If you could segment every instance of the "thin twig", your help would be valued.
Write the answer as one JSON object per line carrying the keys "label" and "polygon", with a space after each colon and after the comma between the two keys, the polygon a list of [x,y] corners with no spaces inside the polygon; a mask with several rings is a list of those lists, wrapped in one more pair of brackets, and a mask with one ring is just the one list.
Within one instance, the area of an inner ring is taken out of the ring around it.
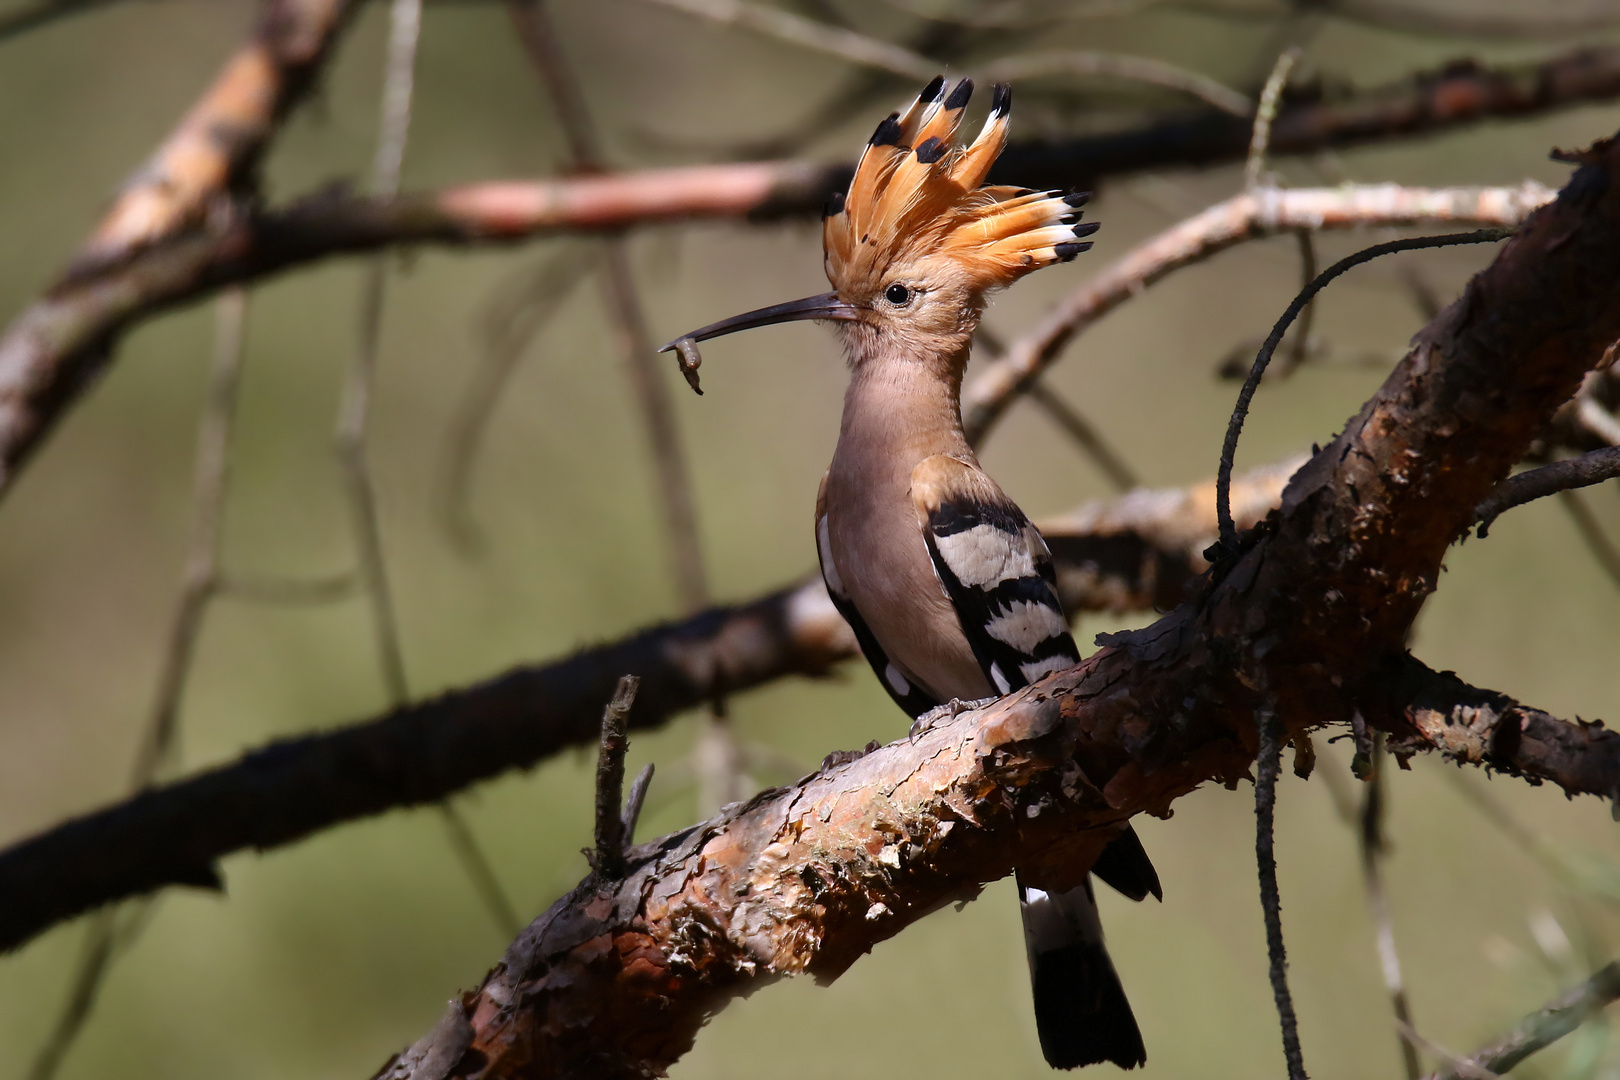
{"label": "thin twig", "polygon": [[813,51],[836,57],[849,62],[885,70],[907,78],[926,81],[938,72],[941,64],[904,48],[854,31],[817,22],[784,10],[731,0],[646,0],[651,3],[728,26],[736,26]]}
{"label": "thin twig", "polygon": [[[598,278],[612,330],[627,365],[649,446],[656,498],[662,510],[673,575],[682,612],[691,615],[708,606],[709,592],[688,465],[671,398],[647,325],[624,233],[610,234],[602,244],[604,272]],[[508,0],[508,9],[565,130],[576,170],[588,172],[602,168],[600,141],[577,78],[560,44],[544,0]],[[718,805],[729,802],[740,782],[740,768],[729,762],[739,756],[725,713],[724,699],[717,692],[700,731],[696,755],[703,788],[720,792]],[[793,14],[735,4],[735,9],[744,12],[744,24],[783,26],[818,26]],[[701,767],[711,759],[701,749],[717,740],[729,750],[715,759],[719,769]],[[697,392],[697,369],[681,351],[682,373]],[[845,41],[861,38],[852,32],[828,27],[827,31]]]}
{"label": "thin twig", "polygon": [[222,294],[216,308],[216,334],[207,401],[199,432],[195,472],[192,522],[179,601],[171,627],[146,737],[132,775],[132,788],[143,788],[173,762],[181,698],[196,650],[205,610],[219,588],[223,513],[230,472],[231,442],[239,388],[247,299],[244,290],[234,289]]}
{"label": "thin twig", "polygon": [[622,817],[622,833],[624,844],[633,844],[635,831],[655,770],[654,762],[648,762],[637,776],[626,799]]}
{"label": "thin twig", "polygon": [[1593,451],[1520,473],[1501,482],[1475,509],[1479,537],[1486,536],[1489,527],[1501,513],[1541,498],[1600,483],[1620,476],[1620,445]]}
{"label": "thin twig", "polygon": [[1011,56],[990,62],[975,73],[988,83],[1008,82],[1060,75],[1110,78],[1152,85],[1190,95],[1230,115],[1247,118],[1255,108],[1254,102],[1245,95],[1206,75],[1154,58],[1085,50],[1051,50]]}
{"label": "thin twig", "polygon": [[[662,507],[678,593],[683,613],[691,614],[707,606],[708,592],[689,474],[669,392],[662,378],[623,237],[615,234],[604,242],[603,296],[622,355],[626,360],[649,441],[655,480],[655,494]],[[575,76],[561,48],[543,0],[508,0],[508,8],[520,37],[544,83],[567,139],[576,171],[590,172],[602,168],[600,141]],[[768,21],[781,17],[782,25],[811,22],[789,13],[759,10]],[[722,0],[721,11],[734,0]],[[699,8],[710,1],[699,0]]]}
{"label": "thin twig", "polygon": [[[389,705],[397,710],[408,701],[409,691],[395,605],[386,568],[374,487],[365,449],[371,392],[378,361],[387,271],[386,255],[371,259],[362,286],[359,344],[345,379],[334,443],[352,514],[361,586],[369,606],[380,671]],[[373,161],[371,184],[374,196],[392,198],[398,191],[411,119],[415,63],[420,32],[422,0],[393,0],[377,149]],[[499,930],[514,935],[521,926],[512,903],[503,894],[493,868],[464,818],[448,801],[439,805],[450,846]]]}
{"label": "thin twig", "polygon": [[[725,25],[741,27],[806,49],[908,78],[927,80],[947,65],[913,50],[844,28],[819,22],[785,11],[735,0],[645,0]],[[1194,96],[1223,112],[1246,118],[1254,105],[1246,96],[1203,74],[1158,59],[1085,50],[1052,50],[1007,57],[984,65],[974,73],[989,83],[1062,74],[1120,79],[1158,86]]]}
{"label": "thin twig", "polygon": [[1365,891],[1374,928],[1380,966],[1394,1016],[1402,1027],[1398,1030],[1403,1062],[1408,1080],[1419,1080],[1422,1070],[1415,1043],[1405,1032],[1413,1023],[1394,937],[1393,922],[1383,884],[1382,861],[1388,851],[1383,826],[1385,811],[1383,733],[1374,732],[1371,756],[1371,773],[1366,782],[1359,818],[1358,838]]}
{"label": "thin twig", "polygon": [[1256,770],[1256,849],[1260,894],[1264,918],[1269,960],[1270,979],[1280,1024],[1289,1080],[1306,1080],[1299,1040],[1297,1018],[1287,979],[1287,961],[1282,929],[1274,847],[1274,819],[1276,786],[1280,769],[1281,750],[1285,735],[1274,702],[1267,700],[1256,711],[1255,717],[1259,741]]}
{"label": "thin twig", "polygon": [[450,420],[436,500],[442,523],[456,548],[465,556],[482,551],[486,540],[471,510],[472,479],[497,405],[528,346],[580,284],[595,272],[593,253],[569,243],[523,274],[506,296],[497,296],[486,315],[481,355]]}
{"label": "thin twig", "polygon": [[[1308,359],[1311,351],[1311,335],[1315,314],[1316,304],[1314,298],[1305,308],[1300,317],[1283,370],[1284,375],[1290,374]],[[1318,266],[1313,233],[1308,229],[1295,229],[1294,233],[1300,257],[1301,277],[1301,288],[1307,288],[1318,272]]]}
{"label": "thin twig", "polygon": [[484,907],[498,927],[512,937],[523,928],[524,922],[504,888],[465,817],[453,803],[447,800],[438,805],[452,848]]}
{"label": "thin twig", "polygon": [[1164,277],[1238,244],[1302,227],[1318,231],[1366,226],[1391,226],[1443,222],[1515,225],[1552,198],[1551,190],[1533,183],[1514,188],[1422,189],[1385,184],[1285,190],[1269,188],[1243,193],[1199,212],[1129,251],[1058,302],[1027,334],[1012,343],[1004,357],[988,366],[963,393],[964,427],[971,441],[979,439],[1058,357],[1075,336]]}
{"label": "thin twig", "polygon": [[34,0],[34,2],[7,12],[0,19],[0,42],[23,34],[55,21],[89,12],[97,8],[109,5],[119,0]]}
{"label": "thin twig", "polygon": [[1620,588],[1620,553],[1581,494],[1575,491],[1563,491],[1558,493],[1561,504],[1571,519],[1583,541],[1606,575],[1616,586]]}
{"label": "thin twig", "polygon": [[[207,608],[219,591],[224,509],[230,474],[232,439],[240,382],[247,303],[245,290],[236,287],[222,293],[216,305],[215,336],[207,394],[200,424],[194,469],[192,518],[180,591],[143,740],[132,770],[130,787],[135,793],[147,788],[172,767],[177,756],[180,708]],[[67,1001],[30,1069],[29,1080],[52,1080],[87,1022],[115,957],[133,942],[134,935],[120,929],[121,918],[138,927],[144,922],[141,913],[153,901],[145,898],[125,907],[107,907],[92,917]]]}
{"label": "thin twig", "polygon": [[[397,707],[409,697],[392,596],[387,578],[373,488],[365,448],[370,396],[378,359],[387,268],[386,257],[377,255],[368,262],[362,292],[358,349],[346,375],[334,443],[348,495],[356,537],[361,577],[370,608],[380,668],[388,700]],[[416,50],[420,30],[421,0],[393,0],[378,142],[372,170],[373,194],[388,198],[397,193],[410,122]]]}
{"label": "thin twig", "polygon": [[52,1080],[89,1018],[122,936],[117,926],[120,913],[149,905],[153,900],[138,900],[124,907],[107,909],[98,913],[90,923],[75,971],[75,977],[67,999],[47,1039],[29,1069],[28,1080]]}
{"label": "thin twig", "polygon": [[1098,467],[1121,494],[1139,487],[1140,480],[1131,468],[1108,444],[1094,426],[1042,380],[1033,384],[1027,392],[1032,401],[1038,404],[1059,427],[1064,430]]}
{"label": "thin twig", "polygon": [[[1550,1045],[1600,1013],[1607,1005],[1620,998],[1620,962],[1611,962],[1585,981],[1520,1021],[1515,1030],[1497,1042],[1470,1055],[1467,1063],[1476,1068],[1487,1069],[1496,1074],[1506,1073],[1533,1054]],[[1463,1073],[1459,1070],[1440,1070],[1427,1080],[1456,1080]]]}
{"label": "thin twig", "polygon": [[1577,417],[1580,423],[1589,433],[1611,445],[1620,445],[1620,422],[1611,411],[1589,396],[1582,394],[1577,403]]}
{"label": "thin twig", "polygon": [[662,508],[680,606],[684,614],[692,614],[706,607],[709,591],[698,530],[690,476],[671,398],[655,353],[656,343],[650,338],[629,260],[627,240],[615,236],[604,242],[605,272],[600,279],[621,351],[626,358],[649,443],[658,500]]}
{"label": "thin twig", "polygon": [[[641,681],[638,676],[626,675],[620,678],[613,697],[603,711],[595,789],[595,855],[592,866],[600,876],[609,880],[621,879],[625,868],[624,851],[627,831],[626,814],[623,804],[624,761],[628,750],[627,719]],[[642,796],[646,793],[644,785],[638,780]],[[643,772],[642,776],[650,779],[650,773]]]}
{"label": "thin twig", "polygon": [[1446,8],[1434,3],[1415,4],[1400,0],[1329,0],[1322,8],[1334,17],[1407,33],[1445,37],[1506,38],[1517,40],[1566,37],[1607,28],[1620,22],[1620,4],[1595,4],[1586,10],[1561,10],[1557,5],[1525,11],[1523,15],[1476,14],[1464,8]]}
{"label": "thin twig", "polygon": [[1271,138],[1271,131],[1288,77],[1303,52],[1298,45],[1291,45],[1279,55],[1264,85],[1255,111],[1244,175],[1244,190],[1252,190],[1260,185]]}
{"label": "thin twig", "polygon": [[[1113,449],[1089,420],[1042,381],[1038,381],[1027,390],[1029,395],[1090,459],[1122,494],[1139,487],[1139,479],[1120,454]],[[998,336],[981,322],[973,341],[990,359],[999,359],[1007,350]]]}
{"label": "thin twig", "polygon": [[1459,1055],[1420,1033],[1409,1023],[1396,1018],[1394,1025],[1402,1038],[1417,1046],[1421,1047],[1447,1063],[1447,1068],[1441,1074],[1455,1080],[1503,1080],[1498,1074]]}
{"label": "thin twig", "polygon": [[1511,229],[1482,229],[1470,233],[1400,239],[1372,246],[1339,261],[1322,273],[1296,297],[1276,324],[1258,353],[1233,410],[1223,447],[1217,478],[1217,512],[1220,528],[1220,546],[1227,555],[1237,552],[1237,537],[1230,510],[1230,483],[1237,445],[1250,404],[1268,364],[1283,335],[1304,307],[1324,288],[1336,278],[1356,266],[1393,252],[1498,241],[1512,235]]}

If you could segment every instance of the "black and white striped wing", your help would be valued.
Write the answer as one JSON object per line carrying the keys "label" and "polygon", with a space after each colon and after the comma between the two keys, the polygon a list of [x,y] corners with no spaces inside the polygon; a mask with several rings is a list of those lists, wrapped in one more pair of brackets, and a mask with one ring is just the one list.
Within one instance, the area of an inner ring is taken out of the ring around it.
{"label": "black and white striped wing", "polygon": [[941,704],[904,674],[890,659],[844,589],[830,549],[828,522],[825,510],[825,477],[817,501],[816,524],[817,552],[823,579],[833,604],[851,628],[863,653],[883,686],[897,704],[914,720]]}
{"label": "black and white striped wing", "polygon": [[1079,654],[1067,627],[1056,591],[1051,557],[1039,533],[1022,512],[978,468],[952,458],[937,455],[924,460],[912,473],[912,495],[935,571],[954,608],[960,624],[985,675],[1002,695],[1079,662]]}

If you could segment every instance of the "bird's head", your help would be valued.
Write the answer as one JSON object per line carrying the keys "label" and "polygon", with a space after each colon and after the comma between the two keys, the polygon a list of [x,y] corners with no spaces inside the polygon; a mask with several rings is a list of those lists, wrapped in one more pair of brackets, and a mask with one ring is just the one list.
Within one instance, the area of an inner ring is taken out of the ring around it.
{"label": "bird's head", "polygon": [[962,79],[948,93],[942,76],[930,83],[910,106],[881,122],[863,151],[847,193],[828,202],[824,222],[824,265],[834,291],[734,316],[682,336],[695,342],[771,323],[810,319],[837,322],[855,359],[894,348],[907,353],[954,354],[961,351],[976,329],[986,293],[1045,266],[1070,260],[1092,245],[1082,239],[1097,229],[1095,223],[1078,224],[1085,196],[984,184],[987,174],[1008,141],[1011,88],[996,85],[990,113],[976,139],[965,147],[953,139],[972,91],[972,80]]}

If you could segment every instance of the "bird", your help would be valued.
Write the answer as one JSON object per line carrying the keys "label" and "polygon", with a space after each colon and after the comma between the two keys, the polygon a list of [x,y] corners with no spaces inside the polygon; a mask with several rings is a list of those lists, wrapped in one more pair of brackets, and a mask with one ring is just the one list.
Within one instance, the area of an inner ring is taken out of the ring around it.
{"label": "bird", "polygon": [[[995,85],[989,112],[977,137],[964,146],[955,137],[973,90],[973,81],[936,78],[908,106],[881,121],[863,150],[847,191],[828,200],[823,217],[824,268],[833,291],[723,319],[671,341],[662,352],[745,329],[796,320],[829,321],[839,333],[850,371],[836,450],[817,494],[815,543],[826,588],[883,687],[914,722],[941,708],[1002,696],[1081,660],[1057,596],[1051,556],[1038,530],[981,466],[965,435],[959,410],[962,379],[987,295],[1041,268],[1069,261],[1090,248],[1097,223],[1081,221],[1088,196],[985,183],[991,167],[1008,143],[1012,96],[1009,85]],[[1040,1048],[1051,1067],[1065,1069],[1107,1061],[1127,1069],[1146,1063],[1140,1030],[1104,942],[1091,881],[1096,876],[1134,900],[1163,896],[1156,871],[1127,822],[1074,890],[1051,894],[1017,879]]]}

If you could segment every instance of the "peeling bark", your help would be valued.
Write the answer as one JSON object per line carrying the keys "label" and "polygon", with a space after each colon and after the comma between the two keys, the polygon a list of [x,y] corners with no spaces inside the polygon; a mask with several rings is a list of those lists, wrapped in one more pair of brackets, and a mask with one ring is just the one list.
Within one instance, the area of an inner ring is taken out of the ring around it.
{"label": "peeling bark", "polygon": [[[1349,719],[1404,651],[1401,640],[1435,581],[1445,549],[1473,522],[1475,509],[1620,335],[1620,189],[1609,181],[1620,164],[1620,147],[1607,140],[1581,156],[1582,165],[1554,204],[1537,212],[1457,302],[1436,316],[1364,409],[1289,482],[1279,510],[1245,536],[1242,550],[1211,569],[1196,597],[1146,629],[1101,637],[1108,646],[1083,663],[996,702],[757,798],[710,821],[641,849],[624,881],[589,879],[528,928],[464,1007],[476,1035],[451,1074],[465,1077],[630,1076],[660,1073],[689,1046],[702,1022],[732,996],[785,973],[833,978],[870,947],[941,904],[1019,867],[1039,887],[1071,886],[1115,828],[1135,813],[1168,814],[1175,798],[1210,780],[1234,783],[1246,775],[1255,751],[1254,710],[1261,686],[1292,733]],[[1525,775],[1555,777],[1570,789],[1614,792],[1614,735],[1500,703],[1489,706],[1452,691],[1409,698],[1391,735],[1424,742],[1462,760],[1509,761]]]}

